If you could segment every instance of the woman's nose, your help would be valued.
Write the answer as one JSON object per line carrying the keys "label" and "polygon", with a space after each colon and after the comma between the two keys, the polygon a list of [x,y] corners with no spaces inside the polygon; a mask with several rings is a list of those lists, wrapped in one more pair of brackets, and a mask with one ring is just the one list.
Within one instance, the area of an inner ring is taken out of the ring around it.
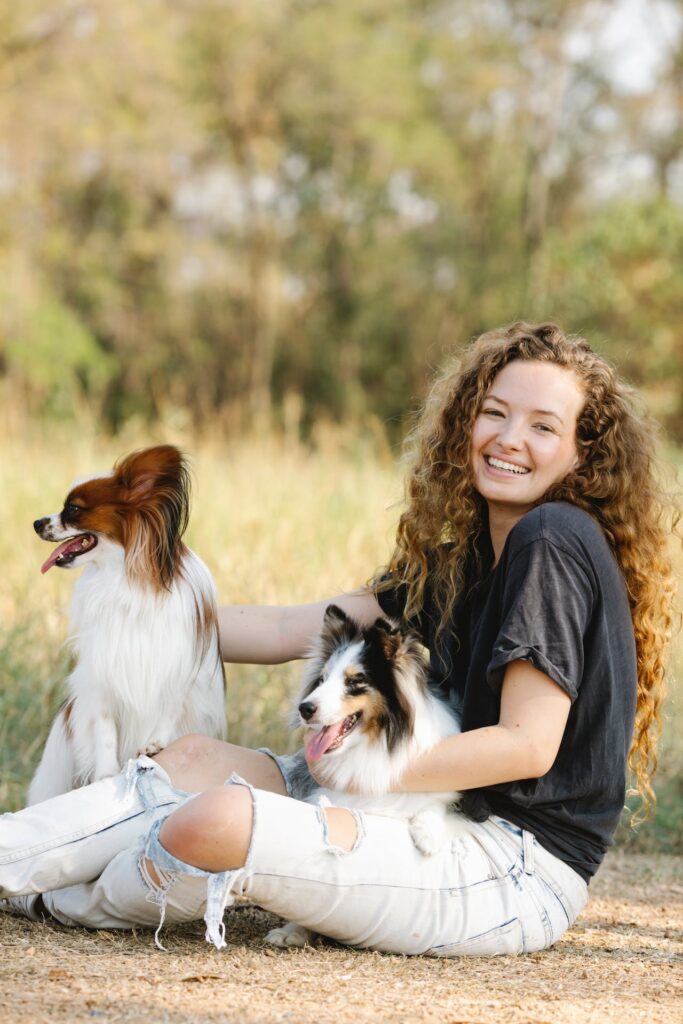
{"label": "woman's nose", "polygon": [[520,449],[523,445],[523,431],[521,423],[511,418],[507,418],[501,425],[500,429],[497,435],[497,441],[504,447],[511,449]]}

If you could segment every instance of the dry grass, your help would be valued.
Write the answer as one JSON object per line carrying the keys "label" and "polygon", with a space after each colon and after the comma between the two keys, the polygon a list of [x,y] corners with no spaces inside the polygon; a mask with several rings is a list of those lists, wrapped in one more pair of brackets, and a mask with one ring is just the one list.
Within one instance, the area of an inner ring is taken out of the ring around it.
{"label": "dry grass", "polygon": [[411,1024],[556,1024],[673,1024],[683,1019],[683,885],[680,858],[617,854],[610,856],[591,886],[592,899],[579,921],[552,950],[530,956],[449,960],[404,957],[357,951],[324,942],[314,949],[281,951],[263,947],[263,936],[277,919],[250,905],[227,912],[229,948],[219,953],[205,944],[200,923],[165,932],[166,954],[156,950],[150,931],[126,934],[69,930],[0,915],[1,972],[0,1022],[73,1022],[98,1020],[106,1024],[137,1024],[141,1021],[169,1024],[261,1024],[283,1021],[299,1024],[344,1024],[383,1021]]}
{"label": "dry grass", "polygon": [[[20,807],[24,789],[61,696],[67,654],[61,648],[67,633],[67,610],[76,574],[54,570],[42,578],[39,569],[50,549],[32,531],[33,519],[59,509],[69,484],[77,477],[107,470],[119,454],[161,439],[177,443],[191,454],[195,488],[188,542],[210,566],[222,603],[291,603],[315,600],[350,590],[365,582],[388,557],[402,490],[400,475],[388,452],[369,437],[365,441],[329,431],[321,433],[318,449],[311,450],[290,439],[269,437],[229,443],[208,439],[197,443],[170,426],[155,437],[135,432],[113,443],[88,432],[14,434],[4,439],[0,486],[7,500],[0,504],[0,563],[4,567],[0,599],[0,670],[6,688],[0,694],[0,809]],[[298,684],[301,666],[297,664],[276,667],[230,666],[228,716],[231,739],[246,745],[271,745],[282,750],[292,742],[287,726],[290,699]]]}

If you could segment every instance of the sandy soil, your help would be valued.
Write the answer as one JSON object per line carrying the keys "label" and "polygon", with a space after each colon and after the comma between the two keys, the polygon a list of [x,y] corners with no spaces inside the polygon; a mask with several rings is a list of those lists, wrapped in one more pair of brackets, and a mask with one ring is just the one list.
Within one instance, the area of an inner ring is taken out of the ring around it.
{"label": "sandy soil", "polygon": [[103,1024],[221,1022],[328,1024],[385,1021],[425,1024],[575,1024],[613,1024],[683,1022],[683,858],[614,854],[609,857],[591,887],[592,899],[576,926],[550,951],[530,956],[449,960],[410,958],[355,951],[326,942],[312,949],[281,951],[263,947],[263,936],[277,919],[251,906],[236,908],[227,917],[230,949],[219,953],[204,944],[201,923],[165,933],[166,954],[155,949],[150,932],[124,934],[62,929],[0,914],[0,1022],[99,1022]]}

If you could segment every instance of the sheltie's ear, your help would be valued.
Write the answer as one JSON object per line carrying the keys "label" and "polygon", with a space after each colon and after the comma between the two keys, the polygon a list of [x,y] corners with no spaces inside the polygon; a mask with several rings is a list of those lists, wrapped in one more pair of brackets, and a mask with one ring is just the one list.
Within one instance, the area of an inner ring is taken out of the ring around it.
{"label": "sheltie's ear", "polygon": [[327,627],[349,623],[349,618],[343,610],[333,603],[327,606],[324,615],[324,625]]}
{"label": "sheltie's ear", "polygon": [[378,618],[366,635],[370,641],[375,640],[387,661],[394,662],[402,643],[402,636],[401,631],[397,626],[386,619],[382,618]]}
{"label": "sheltie's ear", "polygon": [[353,642],[361,636],[360,626],[338,606],[331,604],[325,610],[322,630],[318,640],[311,653],[314,658],[318,658],[324,664],[334,651]]}
{"label": "sheltie's ear", "polygon": [[401,646],[402,639],[399,631],[387,632],[379,629],[378,634],[379,643],[386,659],[391,662],[395,660]]}
{"label": "sheltie's ear", "polygon": [[374,624],[374,628],[380,631],[386,632],[390,634],[396,634],[400,633],[400,627],[392,623],[388,620],[384,618],[377,618]]}
{"label": "sheltie's ear", "polygon": [[399,663],[405,666],[410,665],[413,672],[420,674],[425,667],[424,656],[422,652],[422,640],[414,630],[403,628],[386,619],[377,619],[368,634],[374,634],[374,642],[378,644],[386,660],[397,667]]}

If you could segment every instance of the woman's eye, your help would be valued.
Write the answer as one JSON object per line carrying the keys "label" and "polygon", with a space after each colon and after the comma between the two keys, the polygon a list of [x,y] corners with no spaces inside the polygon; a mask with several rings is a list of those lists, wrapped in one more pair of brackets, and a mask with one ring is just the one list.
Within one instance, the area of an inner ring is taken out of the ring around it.
{"label": "woman's eye", "polygon": [[553,432],[553,428],[549,425],[544,423],[538,423],[534,425],[539,431],[544,432]]}
{"label": "woman's eye", "polygon": [[482,413],[486,415],[498,417],[502,417],[503,415],[502,411],[498,409],[494,408],[486,408],[482,410]]}

